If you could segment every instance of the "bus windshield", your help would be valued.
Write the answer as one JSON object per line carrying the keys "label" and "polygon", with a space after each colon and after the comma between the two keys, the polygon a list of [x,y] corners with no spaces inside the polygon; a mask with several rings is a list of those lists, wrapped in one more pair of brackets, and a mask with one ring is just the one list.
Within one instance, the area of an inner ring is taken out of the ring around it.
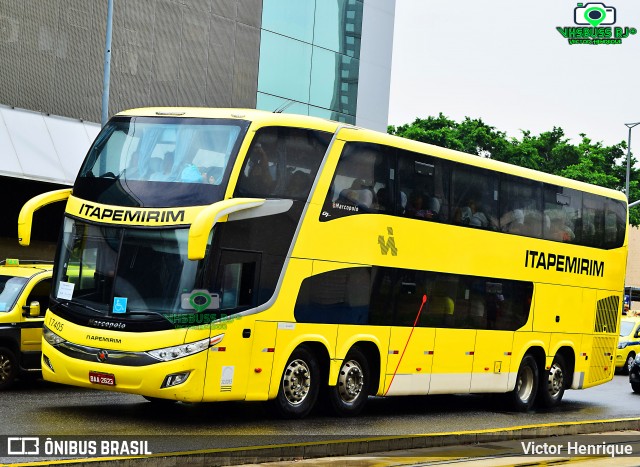
{"label": "bus windshield", "polygon": [[[217,303],[211,296],[202,298],[209,291],[196,289],[195,285],[202,273],[202,262],[187,260],[187,245],[188,229],[127,229],[93,225],[66,218],[65,222],[61,249],[58,260],[54,296],[57,300],[82,309],[90,314],[106,315],[136,312],[152,312],[164,315],[186,314],[215,308]],[[194,291],[200,300],[193,301]]]}
{"label": "bus windshield", "polygon": [[149,207],[161,207],[209,204],[221,199],[230,170],[249,122],[236,120],[156,117],[116,117],[108,123],[94,142],[80,171],[74,193],[82,198],[107,204]]}

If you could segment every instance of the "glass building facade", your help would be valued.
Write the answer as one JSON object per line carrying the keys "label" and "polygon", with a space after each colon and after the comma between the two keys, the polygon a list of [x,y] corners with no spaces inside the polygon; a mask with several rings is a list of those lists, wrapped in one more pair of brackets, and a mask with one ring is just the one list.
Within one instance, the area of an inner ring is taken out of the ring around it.
{"label": "glass building facade", "polygon": [[257,108],[270,111],[281,110],[287,112],[315,116],[355,124],[357,103],[363,11],[363,1],[357,0],[263,0],[257,96]]}

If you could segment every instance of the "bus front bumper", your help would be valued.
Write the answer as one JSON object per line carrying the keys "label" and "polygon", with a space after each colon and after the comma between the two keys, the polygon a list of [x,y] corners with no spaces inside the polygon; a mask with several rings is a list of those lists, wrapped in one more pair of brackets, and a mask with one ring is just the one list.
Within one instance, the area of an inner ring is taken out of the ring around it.
{"label": "bus front bumper", "polygon": [[189,356],[166,362],[159,362],[142,366],[117,365],[99,361],[102,356],[96,355],[95,361],[91,361],[74,358],[64,354],[43,339],[42,350],[42,373],[45,380],[58,383],[88,388],[129,393],[152,397],[190,402],[198,402],[202,401],[207,354],[206,350]]}

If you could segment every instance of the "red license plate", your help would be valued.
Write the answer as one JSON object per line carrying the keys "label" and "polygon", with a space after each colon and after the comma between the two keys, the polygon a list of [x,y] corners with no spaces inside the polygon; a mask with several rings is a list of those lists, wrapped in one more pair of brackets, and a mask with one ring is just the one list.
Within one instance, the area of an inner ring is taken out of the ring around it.
{"label": "red license plate", "polygon": [[112,374],[98,372],[90,371],[89,374],[89,381],[94,384],[97,384],[111,386],[116,386],[115,376]]}

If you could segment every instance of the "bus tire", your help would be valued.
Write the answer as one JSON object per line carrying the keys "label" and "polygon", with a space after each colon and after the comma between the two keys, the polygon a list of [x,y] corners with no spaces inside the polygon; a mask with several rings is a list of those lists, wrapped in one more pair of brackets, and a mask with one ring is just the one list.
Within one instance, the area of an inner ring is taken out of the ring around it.
{"label": "bus tire", "polygon": [[565,361],[562,355],[557,354],[554,359],[552,365],[548,371],[541,372],[540,386],[538,392],[538,402],[541,407],[546,408],[551,408],[556,406],[561,402],[566,386],[566,378],[567,374]]}
{"label": "bus tire", "polygon": [[371,375],[366,357],[358,348],[353,348],[347,354],[340,369],[336,386],[328,386],[329,396],[329,400],[334,411],[341,416],[354,416],[361,412],[367,402],[370,386]]}
{"label": "bus tire", "polygon": [[321,372],[316,358],[311,350],[304,344],[294,350],[287,362],[280,381],[278,393],[273,402],[273,406],[276,412],[280,417],[290,419],[298,419],[303,418],[310,413],[314,406],[318,397]]}
{"label": "bus tire", "polygon": [[526,354],[521,362],[517,375],[515,388],[508,394],[510,404],[514,410],[521,412],[525,412],[531,409],[535,400],[539,382],[538,367],[534,357],[530,354]]}
{"label": "bus tire", "polygon": [[18,372],[17,360],[14,353],[6,347],[0,347],[0,390],[9,388],[14,382],[17,376]]}

